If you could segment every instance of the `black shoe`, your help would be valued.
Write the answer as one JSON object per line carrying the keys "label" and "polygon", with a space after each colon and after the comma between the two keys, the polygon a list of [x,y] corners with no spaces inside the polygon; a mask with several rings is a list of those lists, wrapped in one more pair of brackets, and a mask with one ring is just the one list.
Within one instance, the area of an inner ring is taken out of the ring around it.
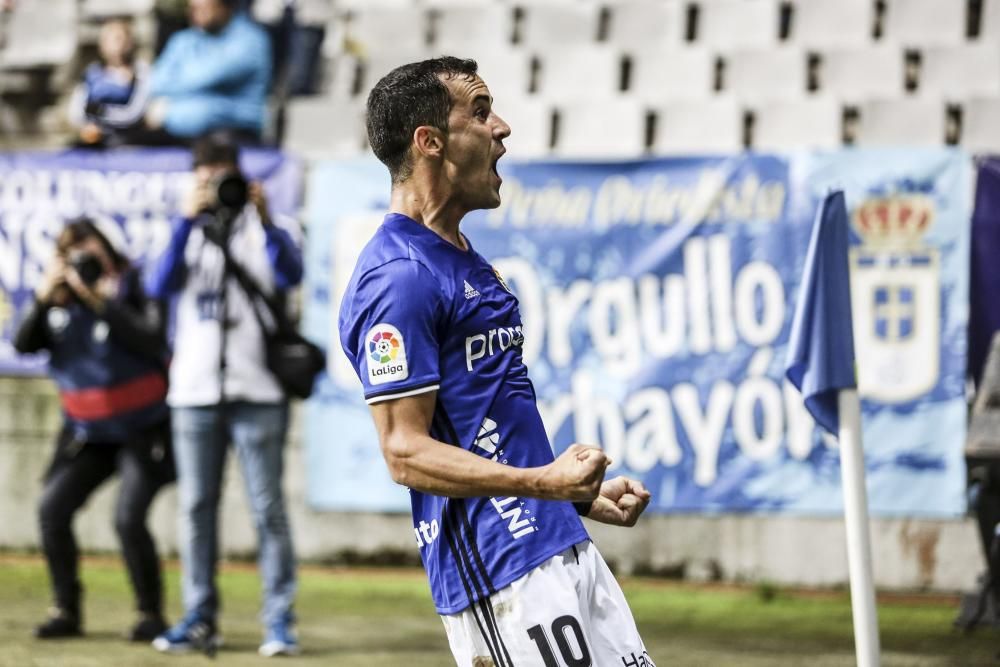
{"label": "black shoe", "polygon": [[169,628],[162,615],[143,614],[137,622],[126,635],[127,640],[134,642],[150,642]]}
{"label": "black shoe", "polygon": [[45,622],[34,629],[34,636],[39,639],[52,639],[83,636],[82,630],[79,616],[63,609],[53,608],[49,610],[50,618]]}

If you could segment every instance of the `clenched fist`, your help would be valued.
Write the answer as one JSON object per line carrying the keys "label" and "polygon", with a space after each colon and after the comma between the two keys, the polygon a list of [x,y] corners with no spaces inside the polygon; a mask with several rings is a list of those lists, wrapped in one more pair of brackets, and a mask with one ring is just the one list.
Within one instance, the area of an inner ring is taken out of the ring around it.
{"label": "clenched fist", "polygon": [[593,502],[586,517],[599,522],[621,526],[633,526],[650,501],[651,494],[641,482],[620,476],[602,483],[599,495]]}
{"label": "clenched fist", "polygon": [[611,461],[602,450],[596,447],[573,444],[552,463],[542,468],[541,484],[544,497],[555,500],[584,501],[593,500],[598,496],[605,472]]}

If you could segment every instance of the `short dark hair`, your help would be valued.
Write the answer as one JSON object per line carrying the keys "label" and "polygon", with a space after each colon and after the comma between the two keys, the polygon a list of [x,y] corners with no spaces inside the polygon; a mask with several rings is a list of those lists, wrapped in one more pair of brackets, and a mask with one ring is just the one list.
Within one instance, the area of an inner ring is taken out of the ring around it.
{"label": "short dark hair", "polygon": [[478,67],[475,60],[444,56],[398,67],[380,79],[368,95],[366,121],[369,142],[376,157],[387,166],[394,184],[406,180],[411,172],[410,148],[414,131],[421,126],[431,126],[447,133],[452,101],[449,90],[440,79],[443,74],[446,78],[461,76],[471,79],[476,76]]}
{"label": "short dark hair", "polygon": [[68,221],[56,239],[56,251],[58,255],[65,258],[71,247],[89,238],[96,238],[110,258],[117,269],[122,270],[129,265],[129,261],[114,245],[91,218],[84,216]]}
{"label": "short dark hair", "polygon": [[227,164],[238,165],[239,151],[237,145],[230,141],[214,136],[207,136],[197,140],[192,147],[192,159],[194,167],[206,165]]}

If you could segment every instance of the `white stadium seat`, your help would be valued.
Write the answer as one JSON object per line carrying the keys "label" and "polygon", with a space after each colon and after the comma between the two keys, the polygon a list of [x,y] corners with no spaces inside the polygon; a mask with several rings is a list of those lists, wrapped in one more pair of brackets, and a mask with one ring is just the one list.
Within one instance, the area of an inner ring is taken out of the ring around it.
{"label": "white stadium seat", "polygon": [[391,54],[398,50],[414,51],[425,48],[427,43],[428,14],[425,8],[414,6],[394,7],[366,6],[352,10],[347,27],[347,37],[364,56],[380,53]]}
{"label": "white stadium seat", "polygon": [[821,61],[819,79],[819,90],[824,93],[834,95],[849,103],[855,103],[864,99],[878,97],[890,97],[904,94],[905,77],[904,54],[898,46],[888,45],[882,45],[859,49],[839,49],[820,52]]}
{"label": "white stadium seat", "polygon": [[842,109],[838,101],[831,97],[814,97],[793,101],[779,101],[763,105],[756,110],[752,144],[755,149],[763,151],[783,151],[806,148],[821,149],[831,149],[839,147],[842,142]]}
{"label": "white stadium seat", "polygon": [[631,73],[629,90],[630,94],[653,104],[665,103],[674,100],[706,99],[714,94],[716,56],[708,50],[688,47],[681,49],[664,49],[636,50],[631,53]]}
{"label": "white stadium seat", "polygon": [[922,52],[919,88],[921,93],[930,93],[942,96],[950,100],[978,96],[1000,96],[1000,44],[990,42],[958,46],[929,48]]}
{"label": "white stadium seat", "polygon": [[748,48],[765,48],[777,43],[779,31],[779,8],[777,0],[704,0],[699,6],[699,10],[696,34],[696,42],[701,46],[724,51]]}
{"label": "white stadium seat", "polygon": [[363,105],[355,102],[317,98],[292,99],[287,105],[287,129],[284,141],[284,148],[293,153],[312,159],[356,156],[363,152],[366,137]]}
{"label": "white stadium seat", "polygon": [[732,52],[726,55],[723,90],[741,100],[752,104],[764,101],[802,98],[807,92],[807,61],[806,54],[796,47],[779,47],[775,48]]}
{"label": "white stadium seat", "polygon": [[508,159],[518,160],[544,157],[550,153],[552,130],[552,111],[550,106],[542,100],[530,97],[525,99],[505,102],[497,97],[494,108],[497,114],[506,121],[511,128],[511,136],[503,141],[508,153]]}
{"label": "white stadium seat", "polygon": [[864,102],[859,109],[860,115],[855,143],[860,146],[915,145],[925,146],[932,145],[943,145],[946,137],[946,122],[945,105],[941,99],[924,97],[872,100]]}
{"label": "white stadium seat", "polygon": [[520,29],[520,42],[525,48],[534,49],[570,45],[577,46],[597,41],[601,8],[598,4],[585,2],[574,2],[570,0],[533,0],[521,5],[523,12]]}
{"label": "white stadium seat", "polygon": [[616,48],[593,46],[578,46],[576,47],[564,47],[548,51],[541,59],[538,87],[538,93],[551,101],[558,101],[558,98],[574,98],[589,97],[597,99],[611,98],[620,94],[623,56]]}
{"label": "white stadium seat", "polygon": [[815,49],[820,48],[864,46],[872,41],[874,22],[874,3],[870,0],[795,0],[791,22],[790,38],[792,42],[805,48]]}
{"label": "white stadium seat", "polygon": [[418,49],[413,51],[401,49],[384,52],[379,52],[362,60],[361,67],[360,93],[363,98],[367,98],[368,92],[381,78],[397,67],[405,64],[422,60],[431,57],[429,51]]}
{"label": "white stadium seat", "polygon": [[81,13],[86,18],[100,18],[112,16],[140,16],[152,12],[156,0],[84,0],[81,4]]}
{"label": "white stadium seat", "polygon": [[435,53],[469,57],[475,57],[480,53],[510,48],[513,30],[513,9],[503,3],[485,6],[467,5],[452,5],[438,7],[434,19],[434,49]]}
{"label": "white stadium seat", "polygon": [[966,31],[966,3],[953,0],[887,0],[884,39],[897,42],[906,47],[915,48],[937,45],[954,45],[964,42]]}
{"label": "white stadium seat", "polygon": [[641,48],[679,47],[685,41],[687,5],[679,0],[631,0],[618,2],[611,7],[608,41],[620,47]]}
{"label": "white stadium seat", "polygon": [[961,145],[970,152],[1000,154],[1000,96],[989,98],[975,98],[966,100],[962,107],[962,118]]}
{"label": "white stadium seat", "polygon": [[711,100],[692,102],[675,102],[658,109],[653,149],[654,153],[668,155],[736,152],[743,150],[743,113],[738,104],[730,98],[718,98]]}
{"label": "white stadium seat", "polygon": [[75,53],[78,44],[77,25],[78,18],[76,0],[46,0],[30,2],[18,2],[9,17],[5,29],[6,38],[0,56],[0,68],[9,69],[52,67],[65,64]]}
{"label": "white stadium seat", "polygon": [[1000,40],[1000,0],[983,0],[980,24],[979,39],[985,41],[995,41]]}
{"label": "white stadium seat", "polygon": [[638,158],[645,150],[646,122],[647,113],[644,105],[637,101],[624,98],[618,98],[597,102],[588,100],[570,101],[559,106],[555,151],[558,156],[566,158],[620,159]]}
{"label": "white stadium seat", "polygon": [[526,98],[529,92],[531,80],[531,58],[520,50],[508,49],[503,51],[479,54],[469,54],[477,60],[479,74],[488,86],[496,104],[501,103],[506,106],[518,103]]}

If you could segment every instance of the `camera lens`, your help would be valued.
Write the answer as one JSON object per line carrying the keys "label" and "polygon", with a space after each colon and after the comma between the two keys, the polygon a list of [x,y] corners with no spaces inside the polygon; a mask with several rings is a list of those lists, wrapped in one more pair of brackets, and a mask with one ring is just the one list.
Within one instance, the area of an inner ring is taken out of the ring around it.
{"label": "camera lens", "polygon": [[218,180],[216,186],[216,194],[219,205],[234,211],[242,210],[246,205],[248,201],[248,182],[238,173],[228,173]]}
{"label": "camera lens", "polygon": [[99,259],[95,256],[89,253],[83,253],[73,258],[71,264],[83,282],[89,286],[97,282],[103,273],[103,267]]}

